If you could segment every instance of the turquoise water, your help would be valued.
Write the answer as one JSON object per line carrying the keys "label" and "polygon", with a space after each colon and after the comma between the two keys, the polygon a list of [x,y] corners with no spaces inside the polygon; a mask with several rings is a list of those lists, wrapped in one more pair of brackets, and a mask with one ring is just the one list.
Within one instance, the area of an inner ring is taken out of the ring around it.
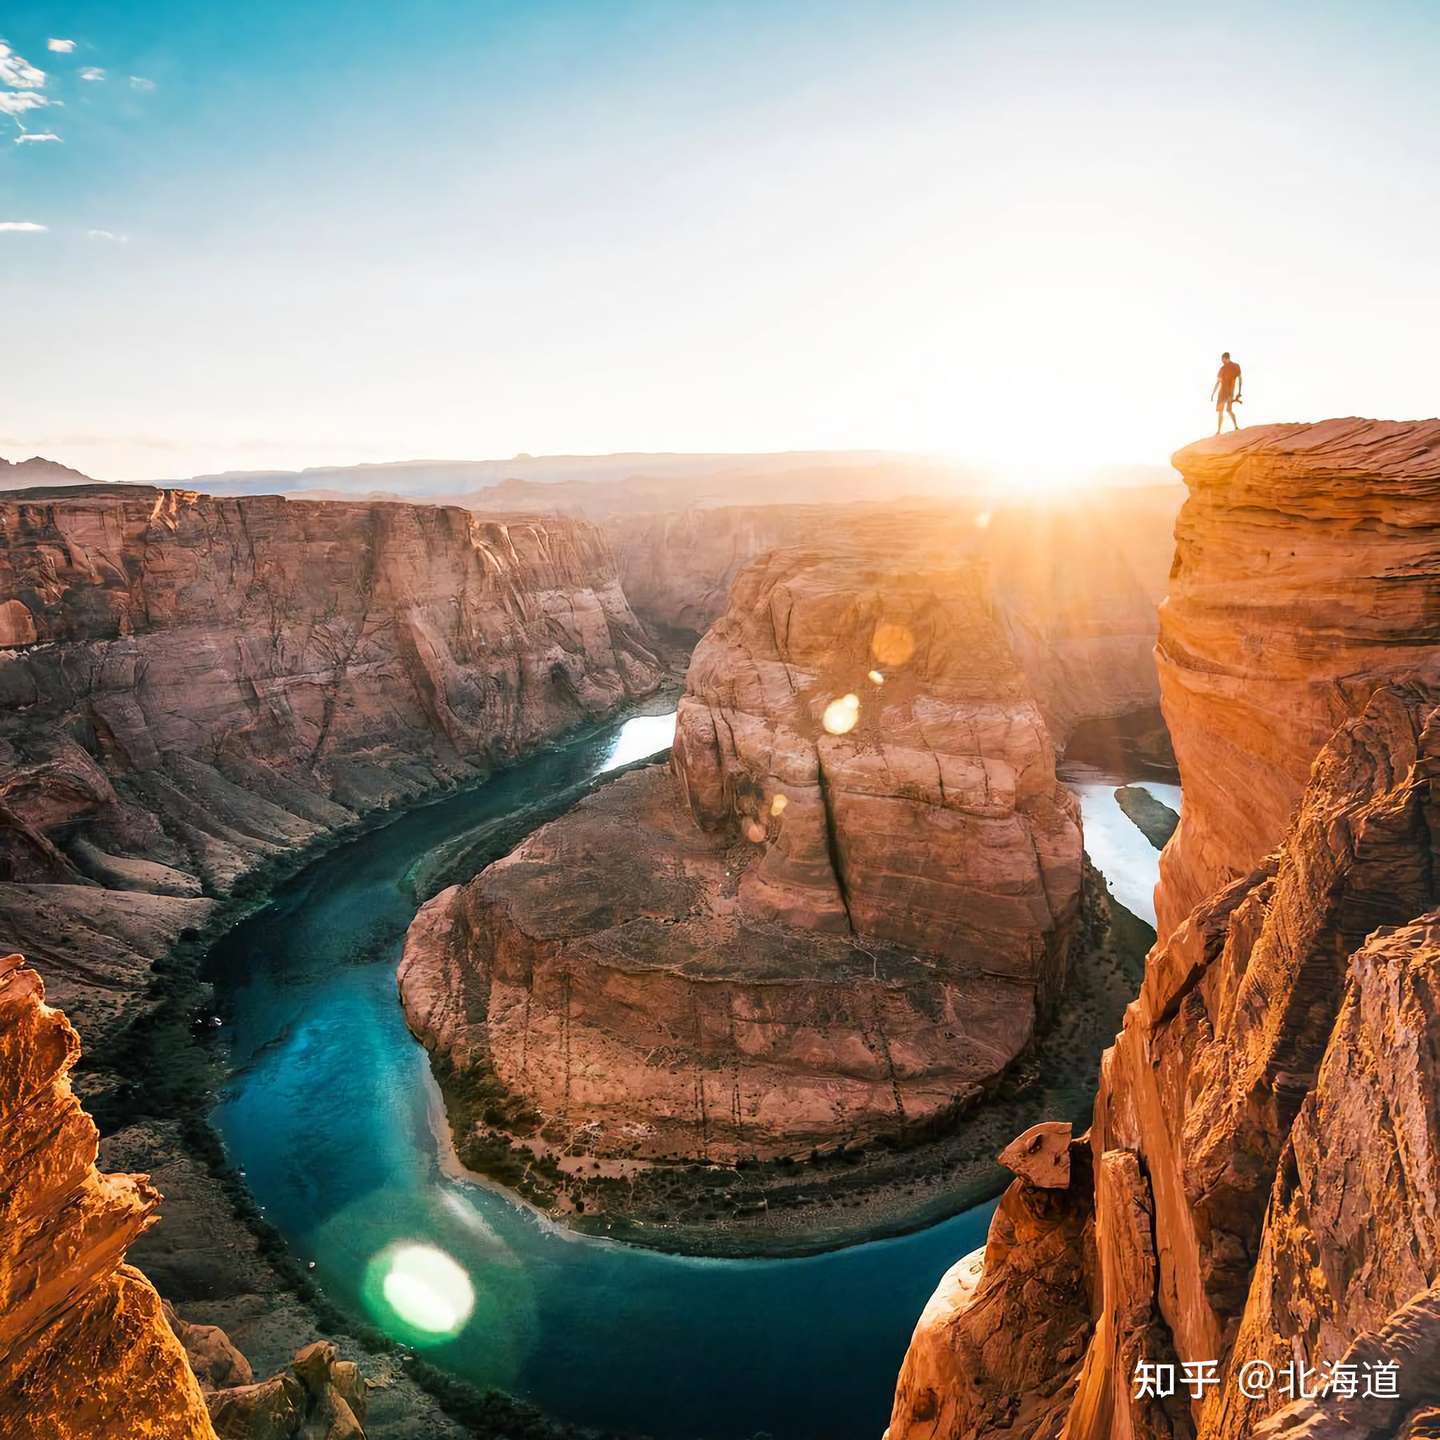
{"label": "turquoise water", "polygon": [[913,1325],[943,1270],[984,1241],[991,1205],[913,1235],[798,1260],[724,1261],[675,1257],[573,1236],[550,1226],[500,1193],[445,1174],[434,1125],[436,1098],[424,1053],[408,1034],[396,999],[394,971],[414,905],[403,885],[407,870],[429,850],[479,823],[514,812],[668,743],[673,721],[641,717],[525,761],[471,792],[423,807],[338,849],[300,874],[214,950],[212,965],[234,1073],[215,1115],[225,1143],[259,1204],[333,1299],[465,1378],[527,1397],[558,1418],[678,1440],[740,1440],[763,1431],[791,1440],[877,1440],[887,1421],[892,1388]]}
{"label": "turquoise water", "polygon": [[1149,792],[1157,800],[1179,813],[1181,806],[1181,787],[1148,779],[1129,782],[1111,776],[1099,781],[1072,776],[1068,783],[1080,802],[1086,850],[1095,866],[1105,876],[1108,891],[1114,899],[1153,928],[1157,925],[1153,890],[1158,881],[1159,852],[1121,809],[1115,798],[1116,785],[1130,783]]}

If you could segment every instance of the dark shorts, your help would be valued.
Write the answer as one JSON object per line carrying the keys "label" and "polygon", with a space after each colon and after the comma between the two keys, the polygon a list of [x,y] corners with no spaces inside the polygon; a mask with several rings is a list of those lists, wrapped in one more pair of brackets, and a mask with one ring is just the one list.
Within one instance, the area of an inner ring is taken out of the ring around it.
{"label": "dark shorts", "polygon": [[1217,403],[1217,410],[1221,410],[1233,403],[1233,394],[1226,392],[1222,392],[1219,397]]}

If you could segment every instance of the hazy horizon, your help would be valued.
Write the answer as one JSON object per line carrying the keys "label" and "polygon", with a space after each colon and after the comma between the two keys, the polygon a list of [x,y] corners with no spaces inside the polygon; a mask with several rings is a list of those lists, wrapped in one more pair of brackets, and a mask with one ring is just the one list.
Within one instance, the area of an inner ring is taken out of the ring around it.
{"label": "hazy horizon", "polygon": [[[508,457],[410,457],[345,465],[275,466],[180,475],[126,477],[86,476],[100,484],[192,485],[221,494],[254,494],[288,490],[437,499],[514,484],[593,489],[598,494],[643,496],[673,489],[678,499],[714,501],[717,481],[752,487],[801,481],[811,491],[825,483],[818,477],[832,473],[838,478],[834,502],[877,501],[876,488],[889,470],[898,488],[884,493],[898,499],[921,500],[963,499],[986,494],[1024,498],[1100,489],[1127,489],[1182,484],[1181,476],[1169,462],[1104,464],[1063,472],[1065,483],[1058,483],[1051,466],[981,466],[926,452],[859,450],[747,452],[629,450],[590,455],[518,453]],[[0,466],[23,466],[35,460],[63,463],[57,455],[0,455]],[[780,504],[817,503],[827,498],[822,490],[803,499],[786,492],[766,496]],[[766,503],[743,487],[732,503]],[[856,492],[853,477],[864,475],[870,481]],[[358,477],[374,478],[369,488],[355,482]],[[0,494],[7,488],[0,470]]]}
{"label": "hazy horizon", "polygon": [[1190,12],[1139,5],[856,3],[691,7],[638,3],[304,5],[261,0],[239,21],[203,6],[19,2],[0,30],[0,285],[13,357],[0,455],[43,454],[107,480],[397,461],[409,456],[889,450],[1079,474],[1100,464],[1159,464],[1214,423],[1206,398],[1222,348],[1245,366],[1247,422],[1434,413],[1428,339],[1440,318],[1427,241],[1440,222],[1435,156],[1440,10],[1422,3],[1214,5]]}

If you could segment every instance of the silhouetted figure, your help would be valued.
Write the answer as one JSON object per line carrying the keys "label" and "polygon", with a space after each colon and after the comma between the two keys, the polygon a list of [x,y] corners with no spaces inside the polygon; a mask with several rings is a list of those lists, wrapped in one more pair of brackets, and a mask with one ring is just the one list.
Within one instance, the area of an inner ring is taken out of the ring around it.
{"label": "silhouetted figure", "polygon": [[1241,367],[1232,360],[1229,352],[1224,351],[1211,398],[1216,401],[1217,415],[1217,435],[1222,432],[1224,415],[1228,413],[1236,430],[1240,428],[1233,409],[1233,404],[1241,401],[1242,376]]}

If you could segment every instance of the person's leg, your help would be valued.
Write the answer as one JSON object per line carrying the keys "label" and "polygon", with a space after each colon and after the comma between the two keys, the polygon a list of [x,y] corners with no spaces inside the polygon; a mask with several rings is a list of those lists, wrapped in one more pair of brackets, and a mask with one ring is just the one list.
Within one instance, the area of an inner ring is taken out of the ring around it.
{"label": "person's leg", "polygon": [[1233,400],[1227,404],[1227,409],[1234,428],[1237,432],[1240,427],[1233,408]]}
{"label": "person's leg", "polygon": [[1217,403],[1217,423],[1216,434],[1219,435],[1223,429],[1224,409],[1224,401],[1222,400]]}

